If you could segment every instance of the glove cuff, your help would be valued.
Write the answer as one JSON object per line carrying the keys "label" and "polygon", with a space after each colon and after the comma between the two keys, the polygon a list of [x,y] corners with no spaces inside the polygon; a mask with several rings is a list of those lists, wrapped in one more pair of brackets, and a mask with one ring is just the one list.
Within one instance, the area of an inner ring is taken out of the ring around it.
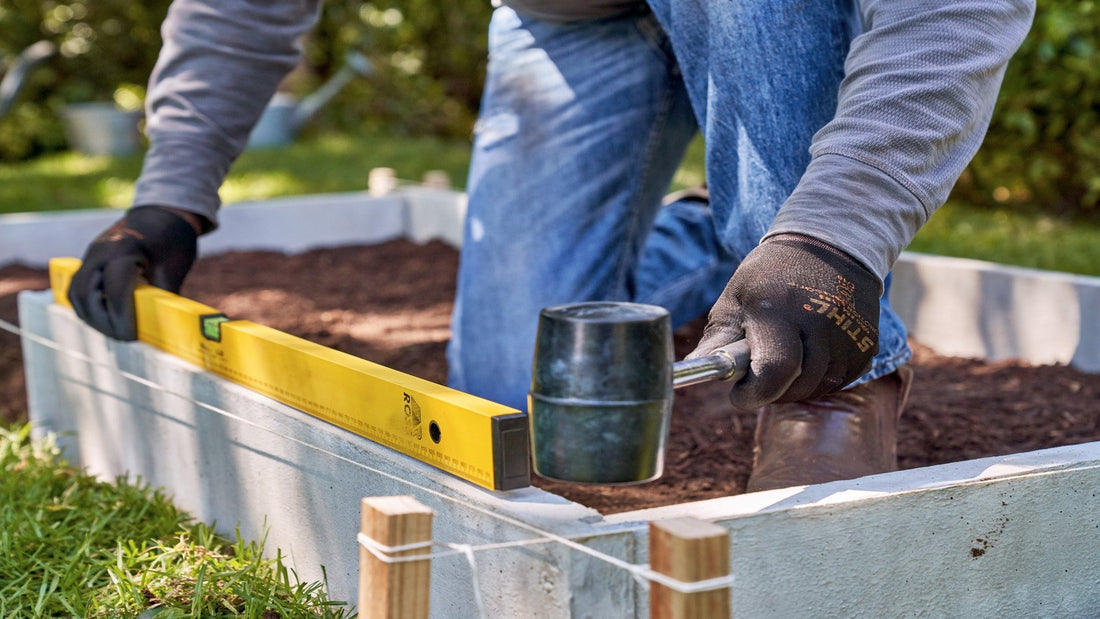
{"label": "glove cuff", "polygon": [[132,207],[125,216],[127,227],[139,233],[145,238],[154,242],[163,239],[169,239],[174,243],[182,242],[189,246],[196,245],[199,234],[188,220],[182,216],[165,207],[155,206]]}
{"label": "glove cuff", "polygon": [[825,262],[834,263],[838,260],[852,268],[856,268],[877,283],[879,287],[879,295],[883,293],[884,286],[883,282],[874,272],[861,262],[846,252],[814,237],[796,233],[782,233],[767,238],[761,244],[767,244],[776,242],[796,247],[815,254]]}

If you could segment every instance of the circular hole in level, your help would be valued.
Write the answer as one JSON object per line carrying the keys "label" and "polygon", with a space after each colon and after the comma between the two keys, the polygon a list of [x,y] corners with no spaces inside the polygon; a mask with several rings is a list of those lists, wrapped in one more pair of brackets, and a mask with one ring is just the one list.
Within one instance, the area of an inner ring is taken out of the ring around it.
{"label": "circular hole in level", "polygon": [[434,420],[429,423],[429,435],[433,442],[438,444],[441,439],[441,431],[439,426]]}

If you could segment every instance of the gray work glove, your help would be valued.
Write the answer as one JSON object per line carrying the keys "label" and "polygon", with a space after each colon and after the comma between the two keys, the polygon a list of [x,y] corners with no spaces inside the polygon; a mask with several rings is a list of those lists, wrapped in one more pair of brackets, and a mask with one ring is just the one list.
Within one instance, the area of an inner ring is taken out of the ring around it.
{"label": "gray work glove", "polygon": [[687,358],[705,356],[721,346],[745,337],[752,353],[748,375],[733,386],[729,399],[737,409],[752,410],[772,402],[794,402],[818,397],[845,387],[867,371],[878,348],[879,299],[884,288],[880,279],[847,254],[819,240],[796,234],[783,234],[766,239],[746,257],[711,310],[707,327],[698,345]]}
{"label": "gray work glove", "polygon": [[105,335],[119,340],[130,341],[138,339],[133,294],[137,284],[144,282],[174,293],[178,292],[197,255],[197,231],[185,218],[169,209],[155,206],[144,206],[131,209],[126,215],[98,236],[87,248],[82,265],[73,278],[69,288],[68,297],[77,315],[88,324]]}

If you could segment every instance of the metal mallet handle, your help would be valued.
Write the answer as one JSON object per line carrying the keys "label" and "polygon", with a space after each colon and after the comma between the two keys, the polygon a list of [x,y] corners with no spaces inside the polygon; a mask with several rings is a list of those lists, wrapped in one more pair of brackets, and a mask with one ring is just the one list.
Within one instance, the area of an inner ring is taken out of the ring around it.
{"label": "metal mallet handle", "polygon": [[673,364],[673,387],[678,388],[715,380],[730,380],[735,382],[741,379],[747,371],[750,360],[750,352],[747,340],[742,339],[718,349],[711,355],[704,357],[680,361]]}

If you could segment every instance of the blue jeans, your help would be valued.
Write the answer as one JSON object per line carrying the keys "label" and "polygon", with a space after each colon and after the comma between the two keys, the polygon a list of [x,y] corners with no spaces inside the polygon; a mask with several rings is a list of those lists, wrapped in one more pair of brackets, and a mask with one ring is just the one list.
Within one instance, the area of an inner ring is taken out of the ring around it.
{"label": "blue jeans", "polygon": [[[636,301],[668,307],[676,327],[707,312],[744,256],[757,244],[808,164],[810,138],[832,116],[848,44],[859,23],[849,2],[808,3],[779,0],[735,0],[728,2],[653,0],[653,11],[583,23],[555,24],[525,18],[507,7],[497,9],[490,24],[488,69],[468,181],[468,208],[448,356],[451,387],[524,410],[539,312],[549,305],[594,300]],[[660,206],[686,148],[701,127],[705,141],[710,206],[685,202]],[[880,350],[870,371],[860,382],[888,374],[910,358],[904,327],[883,295],[880,323]]]}

